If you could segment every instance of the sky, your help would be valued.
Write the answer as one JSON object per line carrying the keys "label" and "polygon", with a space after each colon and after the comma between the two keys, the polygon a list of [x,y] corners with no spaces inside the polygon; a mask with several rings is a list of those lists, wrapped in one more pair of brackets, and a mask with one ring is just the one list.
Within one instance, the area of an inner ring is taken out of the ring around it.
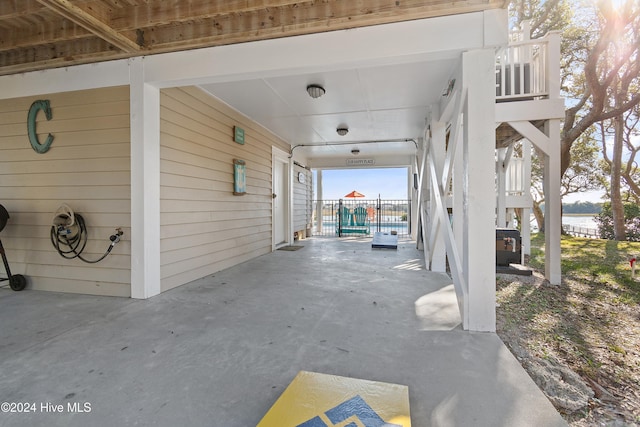
{"label": "sky", "polygon": [[[354,190],[364,194],[366,199],[376,199],[379,193],[382,199],[391,200],[404,200],[408,199],[407,190],[407,168],[378,168],[374,169],[353,169],[323,170],[323,200],[337,200]],[[602,202],[603,190],[569,194],[563,198],[563,203],[586,202],[598,203]],[[314,170],[314,183],[318,182]]]}
{"label": "sky", "polygon": [[[407,200],[408,196],[407,191],[407,168],[378,168],[374,169],[352,169],[322,170],[323,196],[323,200],[336,200],[342,198],[347,194],[354,190],[364,194],[366,199],[377,199],[379,194],[381,198],[387,200]],[[314,170],[314,182],[317,183],[317,181]]]}

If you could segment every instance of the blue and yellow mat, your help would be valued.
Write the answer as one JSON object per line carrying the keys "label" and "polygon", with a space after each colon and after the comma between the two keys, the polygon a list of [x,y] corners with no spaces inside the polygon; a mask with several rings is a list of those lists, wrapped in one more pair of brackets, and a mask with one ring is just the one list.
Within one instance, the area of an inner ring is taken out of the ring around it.
{"label": "blue and yellow mat", "polygon": [[286,389],[256,427],[410,427],[408,386],[301,371]]}

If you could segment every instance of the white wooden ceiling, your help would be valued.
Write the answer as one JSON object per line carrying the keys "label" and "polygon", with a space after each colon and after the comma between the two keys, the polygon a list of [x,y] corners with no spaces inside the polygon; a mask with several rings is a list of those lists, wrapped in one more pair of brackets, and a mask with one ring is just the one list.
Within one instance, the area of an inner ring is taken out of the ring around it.
{"label": "white wooden ceiling", "polygon": [[[458,53],[450,53],[437,59],[421,58],[397,64],[369,65],[350,64],[348,68],[319,72],[290,73],[285,76],[269,77],[205,84],[201,87],[245,115],[261,124],[294,146],[303,144],[305,148],[296,148],[312,158],[321,157],[340,157],[351,156],[351,149],[360,149],[360,157],[415,154],[415,142],[402,140],[418,140],[422,135],[429,106],[439,102],[457,63]],[[306,87],[311,84],[323,86],[326,92],[322,97],[314,99],[307,94]],[[346,136],[337,135],[337,127],[345,127],[350,130]]]}

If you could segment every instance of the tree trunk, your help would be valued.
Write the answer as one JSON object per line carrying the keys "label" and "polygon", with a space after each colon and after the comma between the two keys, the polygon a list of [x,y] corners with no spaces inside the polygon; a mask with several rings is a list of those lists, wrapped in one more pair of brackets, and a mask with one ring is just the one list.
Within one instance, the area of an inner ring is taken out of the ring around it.
{"label": "tree trunk", "polygon": [[536,202],[535,200],[533,203],[533,211],[536,221],[538,225],[538,228],[541,233],[544,233],[545,229],[544,225],[545,223],[544,218],[544,214],[540,207],[541,202]]}
{"label": "tree trunk", "polygon": [[514,210],[515,218],[518,224],[520,231],[522,231],[522,224],[523,218],[522,220],[523,213],[523,209],[521,208],[515,208]]}
{"label": "tree trunk", "polygon": [[626,241],[626,236],[625,221],[621,190],[621,181],[622,157],[624,137],[624,117],[622,114],[614,118],[614,131],[615,129],[613,151],[611,167],[610,183],[611,187],[611,205],[614,229],[614,238],[618,241]]}

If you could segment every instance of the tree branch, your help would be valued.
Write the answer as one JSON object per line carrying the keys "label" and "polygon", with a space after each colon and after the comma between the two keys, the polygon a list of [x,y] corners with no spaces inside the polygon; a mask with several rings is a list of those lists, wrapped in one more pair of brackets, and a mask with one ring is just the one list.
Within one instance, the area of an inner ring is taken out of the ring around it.
{"label": "tree branch", "polygon": [[604,161],[611,167],[612,163],[607,154],[606,143],[606,133],[604,129],[604,123],[600,122],[601,141],[602,147],[602,152]]}
{"label": "tree branch", "polygon": [[634,181],[632,176],[628,173],[624,172],[626,173],[622,173],[622,176],[627,184],[631,190],[635,195],[640,197],[640,186]]}
{"label": "tree branch", "polygon": [[640,93],[636,93],[629,101],[625,103],[620,106],[602,114],[600,117],[601,120],[607,120],[617,116],[633,108],[640,103]]}

